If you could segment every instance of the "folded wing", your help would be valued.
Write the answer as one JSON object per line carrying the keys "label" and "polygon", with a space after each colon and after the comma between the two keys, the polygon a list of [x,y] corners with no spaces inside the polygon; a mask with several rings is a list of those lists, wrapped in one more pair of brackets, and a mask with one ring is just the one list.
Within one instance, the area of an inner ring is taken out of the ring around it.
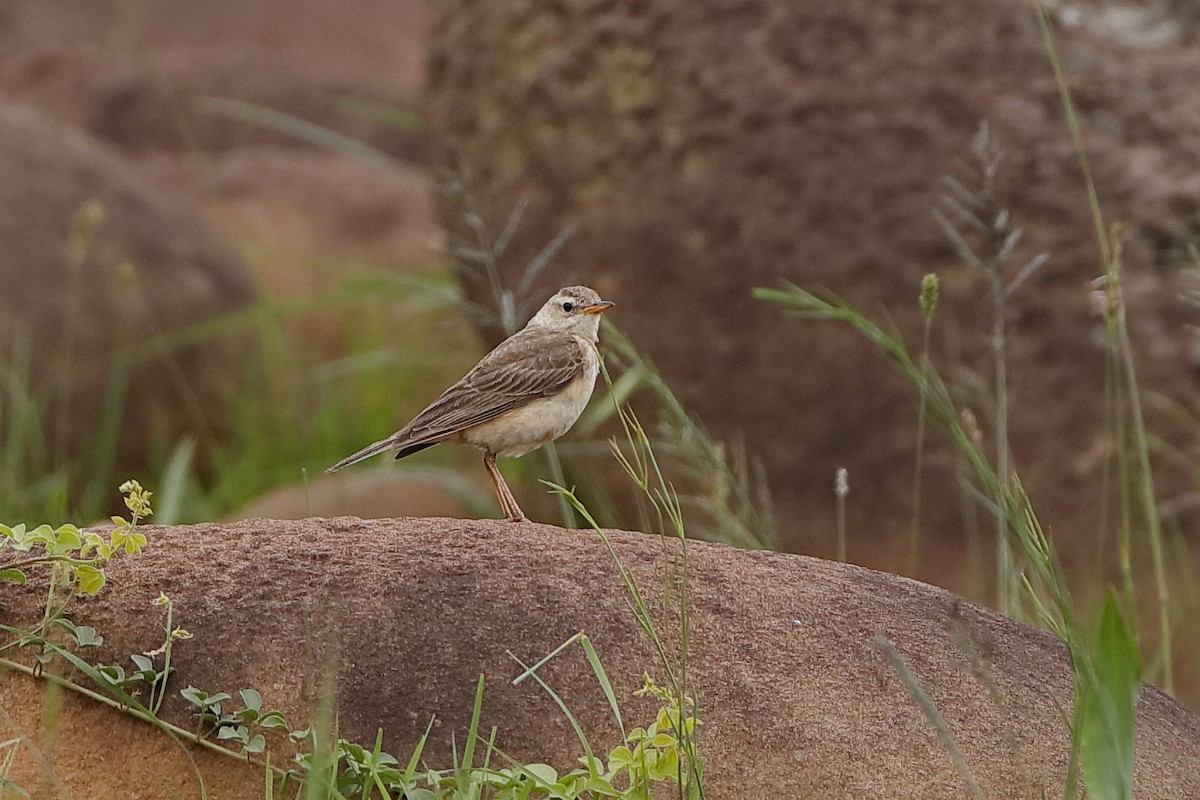
{"label": "folded wing", "polygon": [[581,374],[585,364],[584,344],[568,333],[541,329],[527,329],[502,343],[485,357],[463,378],[448,389],[392,438],[401,450],[397,457],[413,452],[409,447],[435,443],[472,427],[495,419],[534,400],[557,394]]}

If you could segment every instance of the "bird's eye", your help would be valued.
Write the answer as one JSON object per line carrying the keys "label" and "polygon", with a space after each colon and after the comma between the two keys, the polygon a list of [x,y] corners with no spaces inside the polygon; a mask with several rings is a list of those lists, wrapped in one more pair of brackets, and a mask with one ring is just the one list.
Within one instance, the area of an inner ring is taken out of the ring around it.
{"label": "bird's eye", "polygon": [[575,307],[574,303],[570,301],[566,301],[562,303],[562,307],[563,311],[569,313],[573,311]]}

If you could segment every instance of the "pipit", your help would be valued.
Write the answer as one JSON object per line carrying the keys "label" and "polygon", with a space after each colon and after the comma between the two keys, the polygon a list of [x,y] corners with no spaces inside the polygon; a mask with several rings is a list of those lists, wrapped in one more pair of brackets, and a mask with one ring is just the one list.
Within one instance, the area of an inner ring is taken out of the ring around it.
{"label": "pipit", "polygon": [[519,522],[527,519],[496,466],[496,456],[520,457],[563,435],[577,421],[592,394],[600,363],[597,349],[600,315],[614,305],[586,286],[572,286],[557,291],[522,329],[505,340],[400,430],[346,458],[326,470],[331,473],[382,452],[395,450],[397,460],[441,442],[465,443],[480,448],[505,519]]}

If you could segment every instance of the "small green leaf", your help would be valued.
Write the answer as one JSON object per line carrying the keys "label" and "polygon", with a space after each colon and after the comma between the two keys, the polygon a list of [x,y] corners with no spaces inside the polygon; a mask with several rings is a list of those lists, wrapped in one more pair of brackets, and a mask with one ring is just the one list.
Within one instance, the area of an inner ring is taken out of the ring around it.
{"label": "small green leaf", "polygon": [[352,760],[360,764],[364,763],[366,759],[366,750],[362,745],[355,743],[339,740],[339,742],[348,759]]}
{"label": "small green leaf", "polygon": [[30,531],[25,538],[28,543],[40,543],[48,547],[52,546],[54,541],[54,531],[48,524],[42,524]]}
{"label": "small green leaf", "polygon": [[287,723],[282,713],[278,711],[269,711],[262,715],[258,723],[260,727],[271,729],[287,728]]}
{"label": "small green leaf", "polygon": [[30,547],[30,543],[26,541],[27,536],[26,527],[23,523],[12,527],[0,526],[0,530],[7,538],[11,540],[13,549],[19,552],[27,551]]}
{"label": "small green leaf", "polygon": [[244,751],[251,754],[259,754],[264,751],[266,742],[265,737],[261,734],[257,734],[244,746]]}
{"label": "small green leaf", "polygon": [[257,711],[261,709],[262,703],[262,698],[259,692],[251,688],[238,690],[242,701],[246,709]]}
{"label": "small green leaf", "polygon": [[102,563],[108,560],[112,554],[112,548],[110,544],[97,535],[89,532],[80,551],[81,558],[91,558],[94,551],[94,559],[96,563]]}
{"label": "small green leaf", "polygon": [[54,542],[51,552],[59,555],[74,552],[80,549],[82,545],[82,538],[79,529],[75,526],[69,523],[61,526],[54,532]]}
{"label": "small green leaf", "polygon": [[75,627],[73,633],[76,643],[81,647],[94,647],[103,644],[103,636],[99,635],[94,627],[80,625]]}
{"label": "small green leaf", "polygon": [[551,786],[558,781],[558,774],[556,770],[548,764],[540,763],[527,764],[524,769],[526,773],[533,775],[538,781],[547,786]]}
{"label": "small green leaf", "polygon": [[618,797],[621,793],[613,787],[611,781],[601,776],[594,776],[589,778],[582,784],[581,791],[588,791],[600,796],[609,797]]}
{"label": "small green leaf", "polygon": [[25,573],[19,569],[11,568],[0,569],[0,580],[6,580],[13,581],[21,585],[25,585],[27,580]]}
{"label": "small green leaf", "polygon": [[184,689],[180,690],[180,695],[191,704],[198,706],[202,708],[207,704],[208,696],[206,692],[194,686],[190,685]]}
{"label": "small green leaf", "polygon": [[627,746],[622,745],[613,749],[609,754],[608,769],[610,772],[615,773],[628,768],[633,762],[633,755]]}
{"label": "small green leaf", "polygon": [[125,681],[127,675],[121,666],[117,665],[97,665],[97,669],[100,674],[106,677],[115,684],[119,684]]}
{"label": "small green leaf", "polygon": [[248,729],[244,726],[238,725],[236,726],[229,726],[221,727],[217,733],[218,740],[237,740],[244,744],[249,742],[249,736]]}
{"label": "small green leaf", "polygon": [[671,733],[656,733],[651,742],[651,746],[661,749],[665,749],[673,746],[677,744],[675,736]]}
{"label": "small green leaf", "polygon": [[90,565],[78,565],[73,569],[78,583],[80,593],[93,596],[99,593],[105,584],[106,579],[103,570]]}
{"label": "small green leaf", "polygon": [[657,758],[651,761],[647,774],[652,781],[666,781],[676,779],[678,772],[678,751],[673,749],[659,754]]}

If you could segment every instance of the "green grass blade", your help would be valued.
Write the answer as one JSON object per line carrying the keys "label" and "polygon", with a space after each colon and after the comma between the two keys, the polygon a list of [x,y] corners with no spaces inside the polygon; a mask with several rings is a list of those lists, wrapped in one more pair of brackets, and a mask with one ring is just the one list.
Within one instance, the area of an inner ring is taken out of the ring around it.
{"label": "green grass blade", "polygon": [[522,667],[528,675],[533,678],[558,706],[573,729],[582,746],[589,763],[594,757],[590,744],[579,722],[562,699],[532,668],[527,665],[518,657],[509,650],[508,655]]}
{"label": "green grass blade", "polygon": [[482,673],[478,678],[471,720],[463,753],[461,768],[464,772],[470,770],[473,765],[475,742],[480,721],[485,681],[485,677]]}
{"label": "green grass blade", "polygon": [[883,637],[874,637],[871,642],[886,658],[928,720],[934,727],[938,736],[968,788],[972,797],[978,800],[983,800],[987,797],[978,784],[944,719],[918,680],[907,667],[902,657],[893,645]]}
{"label": "green grass blade", "polygon": [[512,685],[518,685],[523,682],[529,677],[533,676],[534,672],[539,669],[581,638],[585,635],[581,631],[570,637],[544,657],[511,681]]}
{"label": "green grass blade", "polygon": [[179,442],[172,454],[165,470],[157,493],[159,497],[155,510],[157,524],[172,525],[182,522],[182,511],[187,490],[188,479],[196,449],[196,440],[188,438]]}
{"label": "green grass blade", "polygon": [[429,736],[436,719],[437,718],[432,716],[425,731],[419,740],[402,774],[403,783],[406,789],[412,786],[421,754],[424,750]]}
{"label": "green grass blade", "polygon": [[614,690],[589,636],[583,635],[580,640],[588,661],[602,689],[617,722],[623,740],[627,738],[619,705]]}
{"label": "green grass blade", "polygon": [[410,166],[382,151],[352,137],[344,135],[312,122],[278,110],[255,104],[228,98],[214,97],[197,98],[196,105],[199,110],[252,124],[290,136],[296,139],[341,155],[357,158],[371,165],[392,171],[411,170]]}
{"label": "green grass blade", "polygon": [[1088,669],[1083,673],[1078,700],[1081,706],[1079,717],[1080,758],[1088,794],[1094,800],[1129,800],[1133,795],[1136,702],[1140,688],[1141,668],[1139,651],[1135,639],[1120,611],[1116,595],[1109,590],[1095,634]]}

